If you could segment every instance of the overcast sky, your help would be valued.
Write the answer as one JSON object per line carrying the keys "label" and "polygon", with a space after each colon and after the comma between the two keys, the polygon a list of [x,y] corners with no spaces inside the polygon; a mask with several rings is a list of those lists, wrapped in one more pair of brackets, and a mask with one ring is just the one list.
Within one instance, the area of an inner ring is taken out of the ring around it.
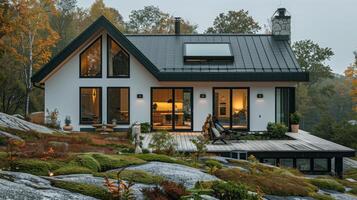
{"label": "overcast sky", "polygon": [[[162,11],[167,12],[175,16],[179,16],[188,20],[193,23],[198,25],[198,30],[201,34],[207,27],[211,26],[214,19],[219,13],[231,10],[236,10],[243,9],[248,10],[250,15],[262,26],[267,23],[269,19],[278,7],[286,7],[292,16],[292,40],[294,41],[306,39],[310,39],[318,43],[323,47],[331,47],[335,54],[329,63],[334,72],[342,74],[344,70],[354,59],[353,51],[357,50],[357,0],[174,0],[104,0],[106,5],[117,9],[126,21],[131,10],[141,9],[145,6],[152,5],[158,6]],[[78,0],[79,6],[87,8],[95,1],[93,0]]]}

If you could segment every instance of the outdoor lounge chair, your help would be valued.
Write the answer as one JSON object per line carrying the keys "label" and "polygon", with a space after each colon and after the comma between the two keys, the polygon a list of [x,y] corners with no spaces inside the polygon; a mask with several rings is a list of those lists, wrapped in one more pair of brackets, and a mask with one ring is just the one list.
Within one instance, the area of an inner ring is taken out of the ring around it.
{"label": "outdoor lounge chair", "polygon": [[218,141],[222,141],[225,145],[226,144],[228,143],[224,140],[226,136],[225,132],[221,132],[214,127],[209,128],[211,129],[211,139],[213,140],[212,143],[213,144]]}

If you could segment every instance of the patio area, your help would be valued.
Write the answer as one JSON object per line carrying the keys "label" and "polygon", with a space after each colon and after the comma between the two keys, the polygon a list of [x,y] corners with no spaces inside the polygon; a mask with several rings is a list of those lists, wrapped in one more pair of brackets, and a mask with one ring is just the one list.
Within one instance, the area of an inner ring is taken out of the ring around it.
{"label": "patio area", "polygon": [[[305,131],[299,130],[299,133],[291,133],[289,132],[285,134],[292,139],[288,140],[227,140],[228,144],[219,143],[207,145],[208,152],[213,153],[220,153],[236,151],[259,152],[327,152],[354,152],[354,150],[321,138],[315,136]],[[177,151],[182,152],[196,152],[196,146],[190,140],[195,138],[201,134],[200,132],[171,132],[175,139],[177,146]],[[152,137],[152,133],[144,134],[143,147],[145,149],[149,148],[149,145]]]}

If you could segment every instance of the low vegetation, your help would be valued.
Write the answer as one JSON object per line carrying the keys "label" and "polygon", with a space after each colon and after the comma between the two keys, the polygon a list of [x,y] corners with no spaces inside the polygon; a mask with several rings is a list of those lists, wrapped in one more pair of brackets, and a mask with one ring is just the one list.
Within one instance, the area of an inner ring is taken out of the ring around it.
{"label": "low vegetation", "polygon": [[63,165],[63,163],[59,161],[44,161],[36,159],[23,159],[21,160],[16,160],[11,162],[11,170],[20,172],[29,173],[35,175],[44,176],[48,176],[50,172],[59,168],[59,166]]}
{"label": "low vegetation", "polygon": [[70,165],[66,166],[64,166],[58,169],[53,172],[56,175],[60,175],[77,174],[92,174],[93,172],[93,171],[85,167],[76,166]]}
{"label": "low vegetation", "polygon": [[[156,176],[144,171],[140,170],[125,170],[120,173],[120,178],[124,180],[128,180],[139,183],[148,184],[157,184],[161,183],[164,179],[164,178],[160,176]],[[113,172],[96,173],[93,175],[97,176],[102,177],[107,177],[113,179],[117,179],[117,172],[113,171]]]}
{"label": "low vegetation", "polygon": [[82,183],[78,183],[65,181],[55,180],[51,180],[51,184],[52,186],[60,188],[71,191],[72,192],[79,193],[84,195],[89,196],[100,199],[105,200],[111,200],[112,198],[112,196],[110,192],[109,192],[105,189],[104,188],[89,184]]}
{"label": "low vegetation", "polygon": [[344,186],[338,182],[332,179],[322,179],[316,178],[314,179],[310,179],[309,182],[314,185],[321,189],[332,190],[340,192],[344,192],[345,190]]}
{"label": "low vegetation", "polygon": [[249,193],[247,187],[243,184],[237,184],[233,182],[214,181],[211,188],[213,191],[213,196],[214,196],[221,200],[243,199],[246,200],[258,200],[260,199],[258,195],[250,194]]}
{"label": "low vegetation", "polygon": [[118,168],[127,166],[132,165],[134,165],[143,164],[147,162],[143,160],[142,159],[130,156],[120,155],[109,155],[103,154],[95,153],[90,155],[93,157],[99,164],[100,162],[100,171],[105,171]]}
{"label": "low vegetation", "polygon": [[178,184],[174,182],[168,181],[164,181],[160,183],[160,187],[157,186],[153,188],[147,188],[142,190],[143,193],[147,200],[173,200],[180,199],[187,195],[189,195],[189,193],[186,189],[182,184]]}

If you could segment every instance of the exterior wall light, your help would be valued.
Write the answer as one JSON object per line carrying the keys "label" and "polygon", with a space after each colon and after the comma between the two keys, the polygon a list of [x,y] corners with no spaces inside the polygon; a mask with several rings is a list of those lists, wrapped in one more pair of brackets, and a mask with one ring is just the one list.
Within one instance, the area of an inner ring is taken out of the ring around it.
{"label": "exterior wall light", "polygon": [[263,94],[257,94],[257,98],[260,99],[264,98],[263,97]]}
{"label": "exterior wall light", "polygon": [[200,94],[200,98],[206,98],[206,94]]}
{"label": "exterior wall light", "polygon": [[137,98],[140,99],[144,98],[143,97],[143,94],[137,94]]}

